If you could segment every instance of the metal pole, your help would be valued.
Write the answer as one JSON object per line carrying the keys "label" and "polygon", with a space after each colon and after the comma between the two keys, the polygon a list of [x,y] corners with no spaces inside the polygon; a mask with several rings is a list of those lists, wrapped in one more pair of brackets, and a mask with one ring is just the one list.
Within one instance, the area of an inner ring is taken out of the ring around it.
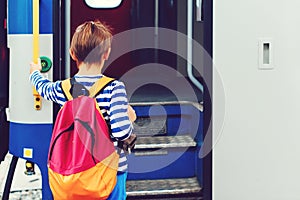
{"label": "metal pole", "polygon": [[193,0],[188,0],[187,3],[187,34],[188,38],[187,45],[187,70],[188,76],[189,78],[196,87],[202,92],[203,92],[203,86],[196,78],[193,74],[193,65],[192,67],[193,59]]}
{"label": "metal pole", "polygon": [[155,59],[154,57],[155,61],[153,62],[158,62],[158,46],[159,42],[158,39],[159,35],[158,37],[159,20],[159,1],[157,0],[155,0],[155,8],[154,12],[155,10],[154,17],[155,15],[154,20],[155,31],[154,35],[156,36],[154,38],[155,42],[154,40],[155,44]]}
{"label": "metal pole", "polygon": [[2,200],[7,200],[9,199],[9,195],[10,191],[13,178],[16,166],[18,161],[18,157],[14,156],[13,157],[11,161],[9,170],[5,185],[4,191],[3,195]]}

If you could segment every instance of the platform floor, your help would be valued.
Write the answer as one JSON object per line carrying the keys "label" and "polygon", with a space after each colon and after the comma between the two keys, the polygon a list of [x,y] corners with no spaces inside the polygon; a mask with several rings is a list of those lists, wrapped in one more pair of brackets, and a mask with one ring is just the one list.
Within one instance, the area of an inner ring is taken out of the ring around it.
{"label": "platform floor", "polygon": [[[38,200],[42,199],[41,189],[42,187],[42,181],[41,174],[39,169],[36,164],[35,166],[35,170],[36,174],[34,175],[28,176],[24,174],[25,168],[25,160],[19,158],[18,161],[15,172],[14,177],[11,188],[11,191],[10,195],[9,200]],[[2,199],[4,189],[7,176],[12,156],[11,154],[7,154],[4,161],[0,163],[0,199]]]}

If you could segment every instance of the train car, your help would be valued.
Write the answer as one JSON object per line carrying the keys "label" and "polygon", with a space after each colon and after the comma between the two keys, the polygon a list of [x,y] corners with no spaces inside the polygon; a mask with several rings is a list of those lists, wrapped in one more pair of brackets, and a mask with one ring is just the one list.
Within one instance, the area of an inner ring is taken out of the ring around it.
{"label": "train car", "polygon": [[56,1],[48,0],[8,0],[3,2],[6,6],[4,19],[8,50],[5,59],[9,63],[5,66],[9,73],[1,74],[9,86],[0,88],[5,92],[8,105],[4,105],[9,126],[9,152],[14,156],[10,168],[4,193],[4,199],[8,198],[11,183],[18,157],[38,166],[42,175],[42,199],[53,199],[49,186],[47,171],[47,159],[49,144],[53,126],[59,107],[43,99],[34,91],[28,79],[30,62],[41,56],[43,67],[43,75],[51,80],[61,80],[74,75],[76,71],[75,63],[70,59],[69,52],[70,39],[76,27],[84,21],[97,19],[110,25],[114,35],[111,55],[103,70],[103,74],[122,80],[126,86],[129,102],[136,111],[137,119],[134,124],[134,129],[138,137],[134,152],[129,155],[129,173],[127,183],[127,199],[156,199],[160,198],[187,199],[211,199],[211,130],[210,126],[211,110],[211,71],[212,35],[212,5],[210,1],[152,0],[111,0]]}
{"label": "train car", "polygon": [[[136,111],[138,117],[135,123],[135,131],[139,136],[135,151],[129,155],[129,174],[127,184],[128,199],[196,199],[215,200],[280,199],[297,200],[300,196],[298,187],[299,173],[299,125],[298,118],[300,110],[299,75],[299,28],[300,16],[298,10],[300,2],[293,0],[284,1],[260,0],[243,1],[239,0],[223,1],[201,0],[101,0],[63,1],[39,0],[39,56],[44,56],[46,64],[52,62],[52,67],[44,75],[53,80],[64,79],[76,73],[75,63],[71,61],[68,51],[70,39],[76,26],[84,21],[98,19],[107,23],[113,27],[114,37],[112,52],[103,73],[121,80],[126,84],[129,101]],[[8,149],[14,156],[4,194],[4,199],[8,197],[13,170],[18,158],[23,158],[36,164],[42,170],[42,199],[52,199],[47,177],[47,155],[50,136],[58,107],[46,101],[36,102],[28,80],[28,66],[33,56],[33,0],[1,0],[0,17],[4,24],[1,28],[1,64],[0,83],[1,117],[6,110],[7,123],[1,118],[1,159]],[[9,148],[6,140],[9,133]],[[36,105],[40,106],[41,110],[36,110]]]}

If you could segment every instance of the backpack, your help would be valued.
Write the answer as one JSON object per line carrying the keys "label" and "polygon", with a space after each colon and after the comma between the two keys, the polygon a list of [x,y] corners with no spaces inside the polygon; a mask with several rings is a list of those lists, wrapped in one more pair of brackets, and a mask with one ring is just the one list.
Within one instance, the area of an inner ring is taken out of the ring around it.
{"label": "backpack", "polygon": [[95,98],[106,85],[114,80],[113,79],[103,76],[88,90],[82,85],[76,82],[75,78],[64,80],[61,84],[63,91],[68,100],[63,106],[58,113],[55,123],[50,144],[48,159],[48,163],[49,183],[54,199],[63,200],[67,199],[78,200],[106,199],[110,194],[114,188],[116,181],[119,157],[115,150],[113,143],[110,138],[109,129],[102,115]]}

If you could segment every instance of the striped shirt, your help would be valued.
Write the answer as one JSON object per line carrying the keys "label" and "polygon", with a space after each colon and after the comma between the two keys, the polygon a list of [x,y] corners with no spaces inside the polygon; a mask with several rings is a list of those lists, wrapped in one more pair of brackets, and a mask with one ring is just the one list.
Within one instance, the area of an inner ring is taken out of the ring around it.
{"label": "striped shirt", "polygon": [[[96,96],[96,100],[100,108],[102,114],[104,118],[110,125],[112,138],[115,140],[114,144],[117,150],[117,141],[121,141],[127,139],[131,135],[133,128],[132,124],[129,119],[127,111],[128,107],[128,102],[125,87],[123,83],[117,80],[110,83]],[[62,106],[67,100],[63,93],[61,85],[61,81],[52,82],[42,76],[42,74],[38,71],[34,71],[30,76],[30,80],[35,87],[38,92],[42,97],[46,99],[54,102]],[[104,75],[100,74],[98,75],[85,75],[87,76],[75,75],[76,81],[84,86],[88,89],[99,79]],[[128,165],[126,156],[123,150],[117,151],[120,156],[118,172],[123,172],[127,171]]]}

